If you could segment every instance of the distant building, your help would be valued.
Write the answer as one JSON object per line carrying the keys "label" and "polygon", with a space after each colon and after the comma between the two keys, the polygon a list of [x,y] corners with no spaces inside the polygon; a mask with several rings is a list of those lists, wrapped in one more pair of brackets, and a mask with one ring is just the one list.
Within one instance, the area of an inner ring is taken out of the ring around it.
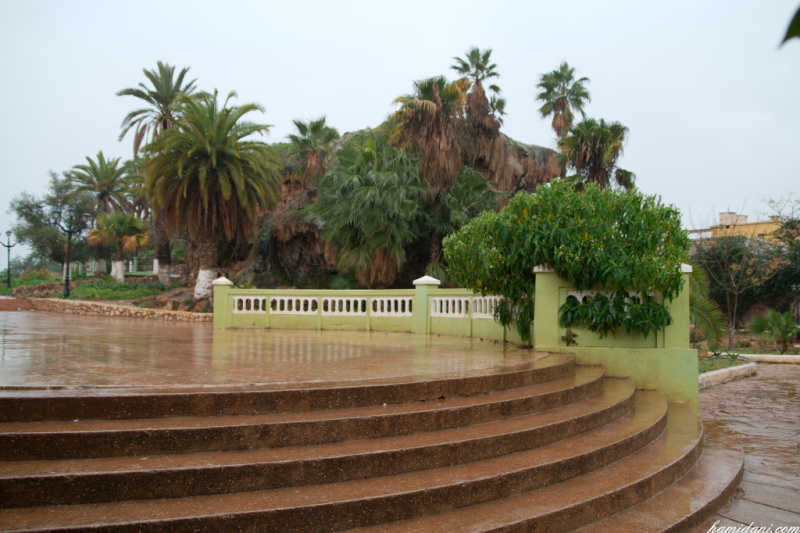
{"label": "distant building", "polygon": [[748,222],[748,216],[738,214],[734,212],[723,212],[719,214],[719,224],[702,229],[688,230],[688,233],[695,235],[699,238],[717,238],[727,236],[744,236],[750,238],[765,238],[770,239],[772,234],[776,232],[780,227],[780,222],[777,217],[773,216],[767,221],[760,221]]}

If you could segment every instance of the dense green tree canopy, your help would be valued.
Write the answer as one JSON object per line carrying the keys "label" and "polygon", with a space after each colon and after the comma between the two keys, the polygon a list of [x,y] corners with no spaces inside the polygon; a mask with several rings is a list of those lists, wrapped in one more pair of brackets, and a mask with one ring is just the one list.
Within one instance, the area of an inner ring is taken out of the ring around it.
{"label": "dense green tree canopy", "polygon": [[336,252],[338,267],[341,271],[354,274],[362,285],[370,287],[384,287],[392,284],[406,258],[406,246],[419,236],[424,216],[423,197],[429,189],[419,175],[415,158],[388,145],[385,140],[373,134],[361,134],[345,143],[338,153],[336,164],[318,181],[319,199],[307,209],[308,217],[320,228],[323,239],[332,245]]}
{"label": "dense green tree canopy", "polygon": [[[559,276],[570,281],[579,289],[602,288],[612,296],[597,295],[610,301],[604,310],[590,301],[577,303],[581,308],[568,325],[582,325],[604,334],[621,328],[646,334],[667,324],[670,320],[665,307],[653,292],[666,299],[675,298],[681,287],[681,263],[687,259],[689,240],[680,227],[680,217],[676,208],[663,206],[657,198],[630,191],[604,190],[589,184],[584,192],[579,192],[569,183],[558,180],[538,188],[536,194],[518,193],[500,213],[484,212],[458,232],[445,239],[444,248],[451,275],[457,282],[480,293],[503,295],[508,302],[507,315],[498,317],[505,323],[515,320],[523,339],[527,339],[530,324],[533,318],[533,297],[535,290],[534,266],[550,265]],[[620,313],[610,313],[609,304],[618,312],[620,302],[624,305]],[[568,310],[562,308],[562,320]]]}

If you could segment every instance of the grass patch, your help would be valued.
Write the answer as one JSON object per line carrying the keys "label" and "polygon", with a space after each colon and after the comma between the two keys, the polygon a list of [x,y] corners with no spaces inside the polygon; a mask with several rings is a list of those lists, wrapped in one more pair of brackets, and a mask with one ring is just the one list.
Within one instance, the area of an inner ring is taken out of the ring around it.
{"label": "grass patch", "polygon": [[746,364],[750,362],[750,361],[738,357],[738,354],[726,354],[724,355],[698,356],[699,370],[700,374],[707,372],[724,368]]}
{"label": "grass patch", "polygon": [[122,283],[110,281],[99,281],[82,284],[71,290],[69,299],[92,300],[121,300],[134,299],[160,293],[169,288],[159,282],[142,282]]}

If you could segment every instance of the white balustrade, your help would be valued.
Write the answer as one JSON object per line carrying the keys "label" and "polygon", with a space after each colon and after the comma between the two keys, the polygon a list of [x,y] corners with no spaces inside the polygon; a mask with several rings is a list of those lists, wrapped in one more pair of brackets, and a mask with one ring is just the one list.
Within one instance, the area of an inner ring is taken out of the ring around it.
{"label": "white balustrade", "polygon": [[322,300],[322,314],[336,316],[366,316],[367,305],[366,304],[367,300],[366,297],[324,297]]}
{"label": "white balustrade", "polygon": [[470,297],[434,297],[430,298],[431,308],[430,316],[435,317],[441,317],[456,318],[469,316],[469,311]]}
{"label": "white balustrade", "polygon": [[407,297],[372,297],[370,307],[370,315],[376,317],[412,317],[412,306],[413,296]]}
{"label": "white balustrade", "polygon": [[306,315],[317,314],[319,302],[317,297],[293,296],[272,296],[270,299],[270,314]]}
{"label": "white balustrade", "polygon": [[233,296],[233,314],[266,314],[266,298],[258,296]]}
{"label": "white balustrade", "polygon": [[500,302],[502,297],[498,296],[476,296],[472,298],[472,318],[477,319],[493,319],[495,311]]}

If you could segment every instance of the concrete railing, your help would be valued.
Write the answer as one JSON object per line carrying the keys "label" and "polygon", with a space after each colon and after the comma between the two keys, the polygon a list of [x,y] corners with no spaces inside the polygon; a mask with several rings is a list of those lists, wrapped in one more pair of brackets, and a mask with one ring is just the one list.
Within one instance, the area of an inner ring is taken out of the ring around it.
{"label": "concrete railing", "polygon": [[[504,328],[493,319],[495,309],[501,300],[500,296],[480,296],[467,289],[441,289],[437,279],[426,276],[414,281],[415,288],[406,290],[285,290],[237,289],[225,277],[214,281],[214,328],[267,328],[337,330],[402,331],[411,333],[453,335],[521,343],[515,328]],[[698,404],[698,365],[696,351],[689,348],[689,267],[684,268],[684,286],[679,295],[667,305],[673,321],[670,325],[647,336],[618,332],[602,337],[584,328],[572,328],[571,336],[559,325],[559,309],[569,296],[584,297],[588,292],[581,292],[547,268],[537,267],[535,271],[536,281],[535,315],[531,338],[537,351],[574,353],[579,363],[603,365],[608,376],[630,378],[640,387],[660,390],[672,401],[686,402],[696,409]]]}
{"label": "concrete railing", "polygon": [[404,331],[414,333],[468,336],[486,339],[519,341],[518,337],[494,321],[492,315],[501,297],[476,295],[465,289],[439,289],[439,280],[427,276],[415,280],[415,289],[403,290],[317,290],[245,289],[235,288],[229,280],[220,278],[214,281],[214,328],[261,328],[339,330]]}

